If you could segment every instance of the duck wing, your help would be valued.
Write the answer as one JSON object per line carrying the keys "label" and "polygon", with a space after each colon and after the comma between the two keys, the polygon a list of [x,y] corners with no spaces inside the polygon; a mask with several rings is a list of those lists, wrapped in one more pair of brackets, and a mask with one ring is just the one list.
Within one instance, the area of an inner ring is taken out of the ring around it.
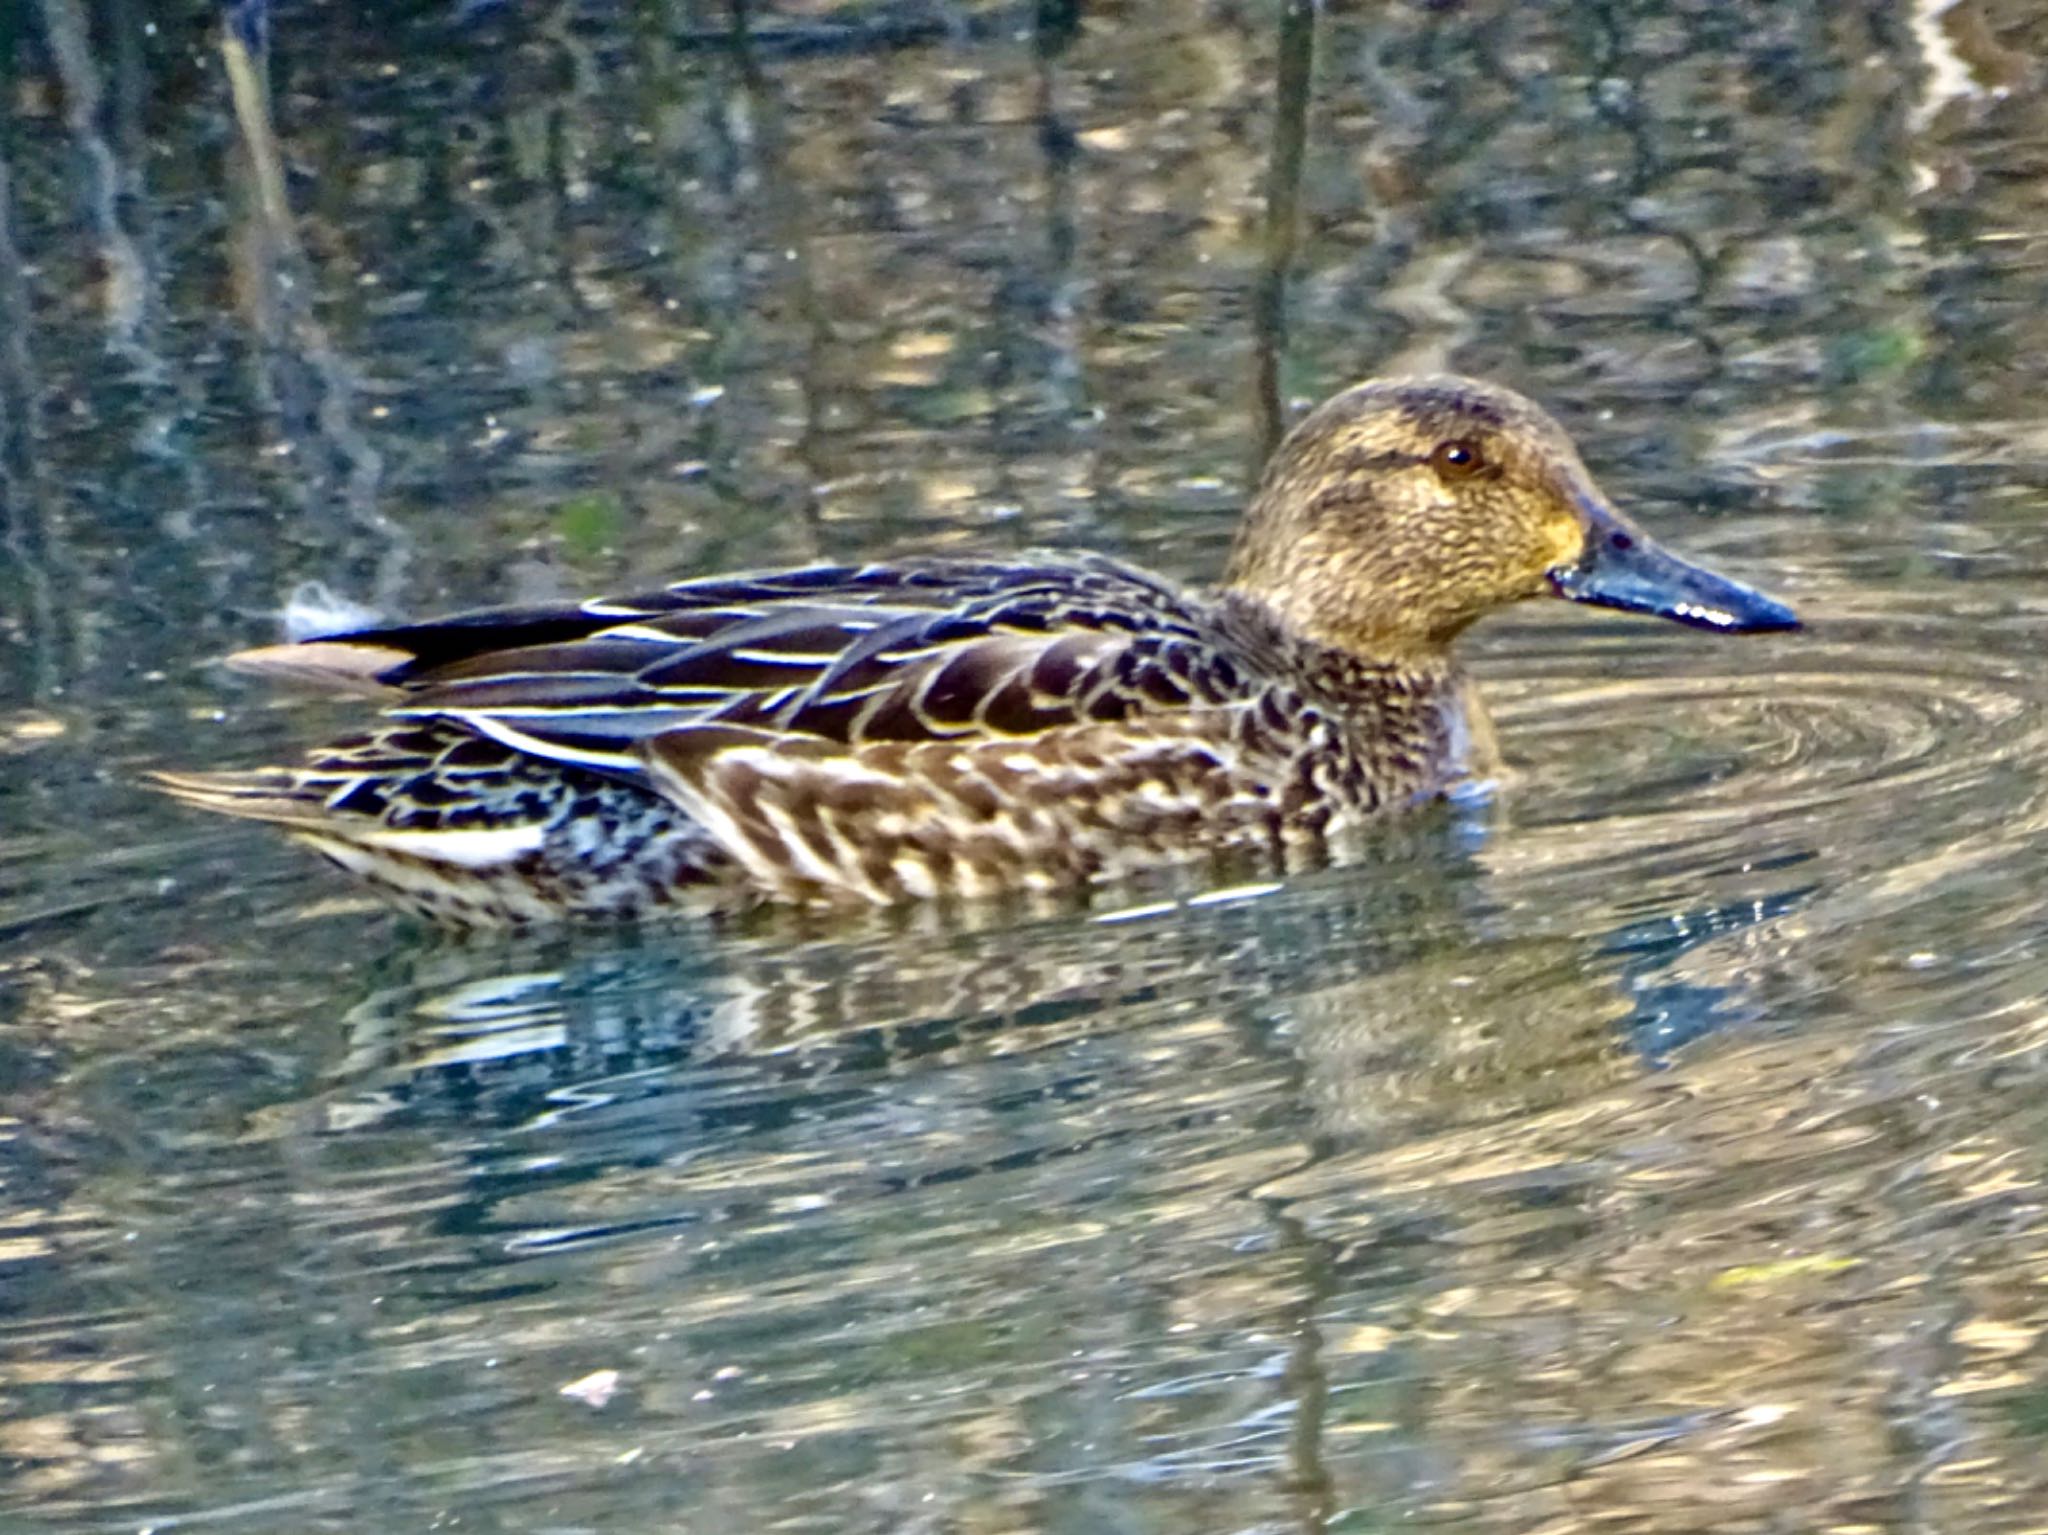
{"label": "duck wing", "polygon": [[1160,579],[1104,557],[1047,555],[1016,560],[930,560],[688,580],[640,596],[476,613],[247,653],[234,659],[244,669],[381,694],[393,717],[447,719],[526,754],[636,778],[646,774],[649,742],[712,726],[854,751],[873,743],[1018,739],[1068,725],[1121,723],[1249,698],[1247,669],[1216,643],[1216,609]]}

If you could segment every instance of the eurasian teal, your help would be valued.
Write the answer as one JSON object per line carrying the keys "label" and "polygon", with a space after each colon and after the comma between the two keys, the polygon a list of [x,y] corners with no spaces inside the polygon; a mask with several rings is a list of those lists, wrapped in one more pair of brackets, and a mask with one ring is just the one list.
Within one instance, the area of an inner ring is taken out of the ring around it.
{"label": "eurasian teal", "polygon": [[255,650],[231,659],[242,669],[376,695],[384,713],[370,731],[314,750],[300,767],[161,776],[163,788],[208,809],[272,822],[415,911],[454,923],[515,922],[793,901],[967,897],[1109,880],[1154,864],[1249,848],[1286,866],[1341,850],[1364,824],[1489,768],[1492,733],[1450,647],[1473,620],[1517,600],[1548,594],[1731,632],[1796,628],[1787,606],[1662,550],[1603,497],[1561,428],[1533,402],[1496,385],[1446,377],[1370,380],[1330,399],[1290,432],[1263,475],[1220,587],[1198,590],[1096,555],[914,558],[687,580],[642,596],[499,610]]}

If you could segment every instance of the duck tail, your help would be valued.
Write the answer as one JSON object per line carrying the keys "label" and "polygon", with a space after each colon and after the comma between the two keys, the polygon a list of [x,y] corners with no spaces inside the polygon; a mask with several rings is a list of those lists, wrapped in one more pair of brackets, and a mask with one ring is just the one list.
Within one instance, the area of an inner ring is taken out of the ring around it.
{"label": "duck tail", "polygon": [[159,772],[149,775],[153,786],[183,802],[208,811],[275,824],[295,840],[374,887],[401,906],[429,919],[461,926],[489,926],[540,919],[553,914],[548,883],[523,866],[541,851],[546,832],[542,822],[512,820],[484,827],[408,829],[386,825],[379,816],[336,807],[336,779],[316,770],[270,767],[238,772],[202,773]]}
{"label": "duck tail", "polygon": [[399,688],[387,679],[414,659],[412,652],[368,638],[354,641],[342,639],[281,644],[243,650],[224,658],[229,670],[318,694],[388,699]]}
{"label": "duck tail", "polygon": [[330,828],[333,819],[326,800],[333,784],[316,784],[304,774],[290,769],[273,767],[243,771],[195,773],[155,771],[145,775],[151,786],[186,804],[217,813],[295,828]]}

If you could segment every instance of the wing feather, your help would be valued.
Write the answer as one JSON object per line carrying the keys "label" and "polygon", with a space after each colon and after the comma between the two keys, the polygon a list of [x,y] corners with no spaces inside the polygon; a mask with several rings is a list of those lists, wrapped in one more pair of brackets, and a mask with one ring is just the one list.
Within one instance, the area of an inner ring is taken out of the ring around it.
{"label": "wing feather", "polygon": [[819,566],[763,575],[686,581],[649,594],[569,605],[471,613],[438,622],[326,637],[314,647],[275,647],[256,654],[262,670],[395,691],[388,711],[400,717],[456,719],[484,737],[533,755],[643,778],[648,740],[720,727],[772,732],[780,741],[817,741],[841,753],[874,742],[936,742],[1027,737],[1064,725],[1110,723],[1139,714],[1173,715],[1203,703],[1247,702],[1224,676],[1200,674],[1214,640],[1212,604],[1100,556],[1039,556],[1018,561],[930,560],[891,565]]}

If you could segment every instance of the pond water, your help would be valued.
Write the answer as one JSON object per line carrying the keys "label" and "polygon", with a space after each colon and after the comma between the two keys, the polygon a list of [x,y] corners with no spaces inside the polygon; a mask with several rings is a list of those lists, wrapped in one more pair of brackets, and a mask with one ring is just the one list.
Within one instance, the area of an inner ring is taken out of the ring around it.
{"label": "pond water", "polygon": [[[2048,584],[2045,21],[2018,0],[1900,5],[1100,3],[715,6],[680,0],[279,3],[250,52],[197,0],[22,0],[8,21],[0,200],[0,1525],[17,1530],[1574,1531],[2040,1530],[2048,1496]],[[394,918],[262,829],[208,822],[147,792],[146,770],[277,761],[341,716],[268,696],[209,663],[323,604],[405,614],[883,549],[1101,546],[1193,580],[1214,575],[1261,447],[1291,410],[1365,373],[1446,365],[1504,379],[1553,406],[1610,492],[1671,544],[1796,601],[1807,631],[1738,641],[1539,603],[1470,637],[1514,773],[1497,796],[1391,829],[1373,862],[1267,886],[947,917],[907,913],[458,940]]]}

